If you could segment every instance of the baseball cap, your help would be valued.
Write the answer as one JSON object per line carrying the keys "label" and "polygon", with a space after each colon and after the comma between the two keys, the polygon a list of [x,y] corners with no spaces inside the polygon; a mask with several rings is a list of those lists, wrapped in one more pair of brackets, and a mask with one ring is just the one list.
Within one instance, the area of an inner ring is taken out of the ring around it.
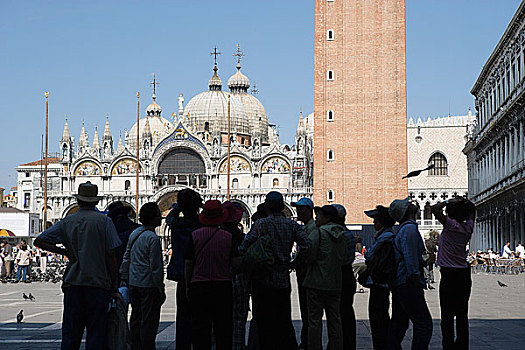
{"label": "baseball cap", "polygon": [[319,212],[323,212],[323,214],[332,218],[336,218],[339,217],[337,209],[334,206],[330,205],[325,205],[321,207],[318,206],[313,208],[316,213]]}
{"label": "baseball cap", "polygon": [[291,202],[291,206],[295,207],[302,206],[308,207],[312,209],[314,208],[314,205],[312,200],[308,198],[304,197],[302,198],[296,202]]}
{"label": "baseball cap", "polygon": [[337,211],[339,218],[345,218],[347,214],[347,212],[343,205],[337,204],[332,204],[332,205]]}

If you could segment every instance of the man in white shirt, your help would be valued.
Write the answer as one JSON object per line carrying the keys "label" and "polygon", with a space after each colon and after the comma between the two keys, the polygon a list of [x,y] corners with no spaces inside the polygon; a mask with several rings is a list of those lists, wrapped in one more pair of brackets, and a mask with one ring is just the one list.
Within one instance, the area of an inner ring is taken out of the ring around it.
{"label": "man in white shirt", "polygon": [[518,241],[518,245],[516,247],[516,256],[519,258],[524,259],[525,257],[525,247],[520,243],[522,242]]}
{"label": "man in white shirt", "polygon": [[512,252],[510,248],[510,242],[507,242],[503,248],[503,251],[502,258],[510,258]]}

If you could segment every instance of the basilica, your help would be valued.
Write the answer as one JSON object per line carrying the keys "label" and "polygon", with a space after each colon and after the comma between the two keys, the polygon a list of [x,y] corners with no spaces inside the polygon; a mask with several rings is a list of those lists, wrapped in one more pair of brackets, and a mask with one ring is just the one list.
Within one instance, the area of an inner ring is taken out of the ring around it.
{"label": "basilica", "polygon": [[[98,186],[100,195],[104,197],[97,208],[104,211],[112,201],[121,201],[132,207],[135,216],[137,156],[137,144],[139,148],[139,206],[152,200],[158,203],[165,215],[182,188],[192,188],[198,191],[204,200],[217,199],[224,202],[227,198],[227,173],[228,141],[230,145],[230,199],[241,204],[245,211],[244,224],[249,227],[249,218],[268,191],[275,190],[282,192],[287,205],[286,212],[292,217],[294,213],[289,203],[305,196],[312,197],[312,183],[313,115],[300,116],[294,145],[280,144],[275,125],[271,125],[264,107],[254,94],[249,92],[250,80],[242,73],[239,59],[236,73],[227,80],[229,92],[223,91],[223,82],[219,76],[216,62],[207,90],[193,97],[184,106],[184,98],[181,93],[178,101],[179,109],[169,118],[165,118],[156,97],[155,84],[151,103],[146,109],[143,117],[119,138],[116,150],[108,117],[101,138],[96,128],[91,142],[83,125],[77,142],[73,139],[66,119],[62,136],[59,142],[60,152],[57,158],[49,158],[48,185],[48,226],[78,209],[74,196],[79,184],[88,181]],[[42,194],[34,183],[40,175],[41,164],[34,162],[20,165],[17,169],[19,174],[18,189],[19,208],[42,214],[43,210]]]}

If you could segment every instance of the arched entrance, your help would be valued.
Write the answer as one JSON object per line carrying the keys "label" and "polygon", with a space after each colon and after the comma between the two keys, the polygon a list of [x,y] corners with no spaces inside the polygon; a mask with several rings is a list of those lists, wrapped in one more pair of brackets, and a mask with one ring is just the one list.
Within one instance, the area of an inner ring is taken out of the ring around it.
{"label": "arched entrance", "polygon": [[185,148],[175,148],[168,152],[161,160],[158,167],[157,176],[157,184],[159,188],[168,185],[178,185],[189,186],[195,188],[207,187],[206,171],[206,167],[203,159],[196,151]]}
{"label": "arched entrance", "polygon": [[76,213],[77,211],[78,213],[79,208],[78,204],[74,203],[76,204],[72,204],[69,208],[65,210],[65,215],[64,213],[63,218],[67,217],[68,216]]}

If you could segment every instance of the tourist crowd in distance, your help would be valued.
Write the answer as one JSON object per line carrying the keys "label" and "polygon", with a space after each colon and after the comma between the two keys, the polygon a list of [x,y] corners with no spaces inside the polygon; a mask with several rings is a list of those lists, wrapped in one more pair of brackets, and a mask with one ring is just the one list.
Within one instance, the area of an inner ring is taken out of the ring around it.
{"label": "tourist crowd in distance", "polygon": [[[432,319],[423,293],[431,281],[434,261],[440,268],[441,277],[440,286],[441,326],[443,349],[468,349],[468,304],[471,287],[471,276],[466,247],[473,231],[474,205],[466,199],[457,198],[434,205],[431,210],[444,227],[441,235],[430,236],[428,243],[423,241],[416,222],[418,209],[409,199],[395,199],[388,208],[380,205],[364,213],[373,220],[376,232],[375,241],[366,251],[345,224],[346,210],[340,204],[317,206],[307,197],[291,204],[296,208],[298,222],[285,217],[283,196],[278,192],[269,192],[254,214],[249,232],[245,235],[240,224],[244,211],[236,203],[211,200],[204,203],[198,193],[188,188],[180,191],[166,219],[171,231],[172,254],[167,269],[167,279],[177,281],[176,349],[222,349],[322,349],[322,316],[326,314],[329,350],[356,349],[356,322],[353,304],[357,284],[370,290],[368,309],[374,349],[399,349],[411,321],[413,326],[412,349],[427,349],[432,336]],[[63,280],[64,302],[62,348],[80,348],[83,331],[87,328],[86,349],[101,349],[105,340],[115,342],[114,316],[108,324],[108,303],[129,298],[131,307],[130,336],[134,349],[154,349],[160,318],[161,307],[166,300],[162,249],[155,228],[161,225],[162,215],[156,203],[143,204],[139,213],[140,226],[127,218],[128,209],[118,202],[113,203],[108,217],[94,210],[99,198],[95,184],[80,184],[77,199],[80,209],[41,234],[34,243],[44,250],[67,256],[70,262]],[[290,273],[296,271],[302,326],[298,343],[291,317],[291,290]],[[248,345],[244,342],[251,297],[252,313]],[[439,244],[437,259],[434,251]]]}

